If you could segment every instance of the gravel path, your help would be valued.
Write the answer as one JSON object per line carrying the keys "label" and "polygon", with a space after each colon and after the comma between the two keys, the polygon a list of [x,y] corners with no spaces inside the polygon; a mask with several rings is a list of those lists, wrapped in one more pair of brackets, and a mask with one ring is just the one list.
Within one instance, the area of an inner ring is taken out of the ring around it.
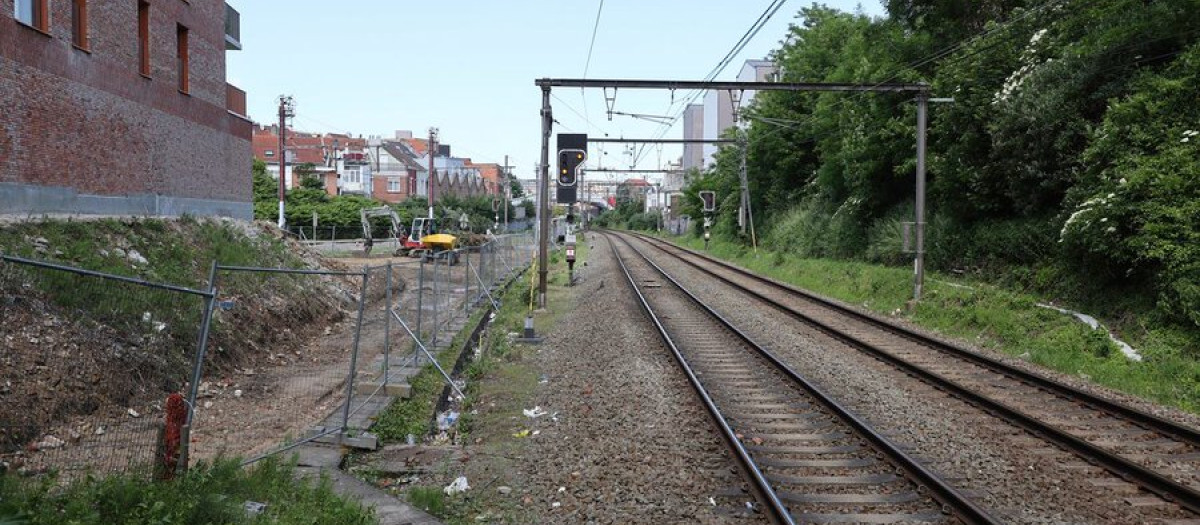
{"label": "gravel path", "polygon": [[1154,502],[1135,487],[1108,475],[1008,424],[912,378],[739,293],[671,257],[653,251],[642,241],[633,242],[653,260],[759,341],[884,432],[910,447],[911,451],[956,484],[975,493],[977,501],[1011,523],[1149,523],[1186,516],[1175,507]]}
{"label": "gravel path", "polygon": [[761,523],[760,517],[734,517],[750,498],[744,495],[720,496],[741,493],[746,486],[735,464],[693,391],[649,324],[614,261],[607,241],[593,235],[589,266],[582,269],[575,293],[576,306],[559,321],[532,360],[546,376],[532,400],[550,413],[533,423],[539,434],[529,440],[516,471],[506,475],[523,481],[518,490],[538,523]]}

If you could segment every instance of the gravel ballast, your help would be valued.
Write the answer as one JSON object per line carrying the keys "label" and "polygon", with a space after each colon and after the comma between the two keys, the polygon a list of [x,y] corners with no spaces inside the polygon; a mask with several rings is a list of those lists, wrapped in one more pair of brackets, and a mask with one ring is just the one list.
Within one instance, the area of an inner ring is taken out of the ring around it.
{"label": "gravel ballast", "polygon": [[803,374],[827,389],[831,394],[921,458],[955,484],[973,493],[978,502],[1011,523],[1145,523],[1189,517],[1173,505],[1156,503],[1152,496],[1018,429],[917,380],[734,290],[701,272],[649,247],[644,241],[632,242],[691,290]]}
{"label": "gravel ballast", "polygon": [[[666,523],[762,523],[760,515],[746,515],[747,485],[710,418],[642,310],[615,262],[607,240],[592,234],[588,266],[575,268],[579,280],[571,292],[569,307],[523,364],[538,370],[542,378],[525,408],[541,407],[546,416],[515,418],[514,427],[529,431],[518,449],[507,453],[519,455],[499,472],[486,466],[488,449],[468,446],[465,451],[476,456],[465,469],[473,487],[499,493],[520,509],[519,515],[533,523],[661,524]],[[479,411],[501,409],[482,401]]]}

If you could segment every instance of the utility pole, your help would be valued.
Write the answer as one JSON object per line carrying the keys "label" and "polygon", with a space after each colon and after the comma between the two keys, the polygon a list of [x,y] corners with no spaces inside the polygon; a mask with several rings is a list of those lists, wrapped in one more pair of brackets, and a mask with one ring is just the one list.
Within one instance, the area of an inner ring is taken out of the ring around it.
{"label": "utility pole", "polygon": [[550,218],[549,197],[549,140],[552,133],[553,116],[550,102],[551,90],[550,86],[542,86],[542,140],[541,163],[539,167],[539,179],[538,184],[539,200],[537,213],[539,226],[538,279],[538,307],[542,309],[546,308],[547,279],[549,260],[548,254]]}
{"label": "utility pole", "polygon": [[[742,197],[744,209],[754,252],[757,256],[757,242],[748,183],[747,163],[748,151],[748,131],[742,130],[740,136],[741,143],[740,176],[742,188]],[[746,233],[746,224],[743,224],[743,233]]]}
{"label": "utility pole", "polygon": [[431,126],[429,130],[428,149],[429,160],[428,185],[427,195],[428,199],[428,217],[433,221],[434,213],[434,193],[435,167],[434,159],[437,148],[436,144],[438,129]]}
{"label": "utility pole", "polygon": [[924,279],[925,231],[926,150],[927,116],[929,97],[928,91],[923,91],[916,94],[918,110],[917,115],[917,155],[915,209],[916,235],[916,254],[914,264],[914,302],[921,299]]}
{"label": "utility pole", "polygon": [[503,232],[508,234],[509,224],[508,210],[511,204],[512,199],[511,194],[511,178],[509,162],[509,156],[505,154],[505,159],[503,169],[503,193],[505,200],[503,204],[504,227]]}
{"label": "utility pole", "polygon": [[278,100],[279,102],[279,176],[278,197],[279,201],[278,212],[278,227],[282,230],[286,228],[285,209],[286,185],[285,179],[287,159],[286,142],[286,120],[294,115],[294,99],[290,96],[281,95]]}

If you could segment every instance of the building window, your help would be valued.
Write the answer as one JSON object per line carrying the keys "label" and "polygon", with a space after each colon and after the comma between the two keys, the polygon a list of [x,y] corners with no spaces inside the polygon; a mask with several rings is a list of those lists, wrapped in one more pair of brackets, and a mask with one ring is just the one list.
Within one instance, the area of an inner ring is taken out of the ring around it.
{"label": "building window", "polygon": [[179,90],[184,93],[189,93],[189,51],[188,47],[189,41],[189,29],[181,25],[177,25],[177,64],[179,84]]}
{"label": "building window", "polygon": [[356,169],[347,169],[345,173],[345,182],[352,184],[361,184],[361,174],[360,170]]}
{"label": "building window", "polygon": [[389,178],[387,185],[387,191],[391,193],[399,193],[402,191],[401,186],[401,180],[398,178]]}
{"label": "building window", "polygon": [[272,150],[267,150],[264,152],[264,156],[267,157],[273,157],[274,155],[274,151]]}
{"label": "building window", "polygon": [[88,9],[87,0],[72,0],[72,34],[73,44],[77,47],[85,50],[89,48],[88,27]]}
{"label": "building window", "polygon": [[17,21],[37,29],[44,32],[48,31],[49,14],[48,9],[48,0],[15,0],[14,11],[14,15]]}
{"label": "building window", "polygon": [[148,77],[151,73],[150,48],[149,39],[150,41],[150,6],[148,2],[141,0],[138,4],[138,40],[139,62],[139,70],[141,74]]}

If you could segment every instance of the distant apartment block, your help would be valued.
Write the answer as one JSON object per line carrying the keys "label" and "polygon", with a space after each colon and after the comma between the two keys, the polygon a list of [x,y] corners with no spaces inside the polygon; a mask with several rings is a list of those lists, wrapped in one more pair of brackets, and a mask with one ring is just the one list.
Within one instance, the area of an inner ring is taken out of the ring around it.
{"label": "distant apartment block", "polygon": [[[704,106],[700,104],[691,104],[686,107],[683,116],[684,139],[704,139]],[[699,169],[704,169],[704,151],[703,144],[684,144],[683,149],[682,166],[684,170]]]}
{"label": "distant apartment block", "polygon": [[[749,105],[755,98],[757,90],[749,90],[739,94],[741,101],[735,101],[728,91],[709,91],[706,96],[703,111],[703,135],[705,139],[718,139],[728,129],[739,124],[735,120],[734,102],[737,102],[739,110]],[[736,78],[740,82],[767,82],[775,80],[778,69],[773,62],[765,60],[747,60]],[[707,166],[713,162],[718,146],[714,144],[704,144],[702,165]],[[685,154],[684,162],[686,167],[688,160]],[[685,124],[685,134],[689,132]]]}
{"label": "distant apartment block", "polygon": [[0,214],[87,214],[173,216],[185,213],[252,219],[251,146],[253,125],[246,117],[246,93],[226,83],[226,51],[241,49],[239,14],[221,1],[0,0]]}

